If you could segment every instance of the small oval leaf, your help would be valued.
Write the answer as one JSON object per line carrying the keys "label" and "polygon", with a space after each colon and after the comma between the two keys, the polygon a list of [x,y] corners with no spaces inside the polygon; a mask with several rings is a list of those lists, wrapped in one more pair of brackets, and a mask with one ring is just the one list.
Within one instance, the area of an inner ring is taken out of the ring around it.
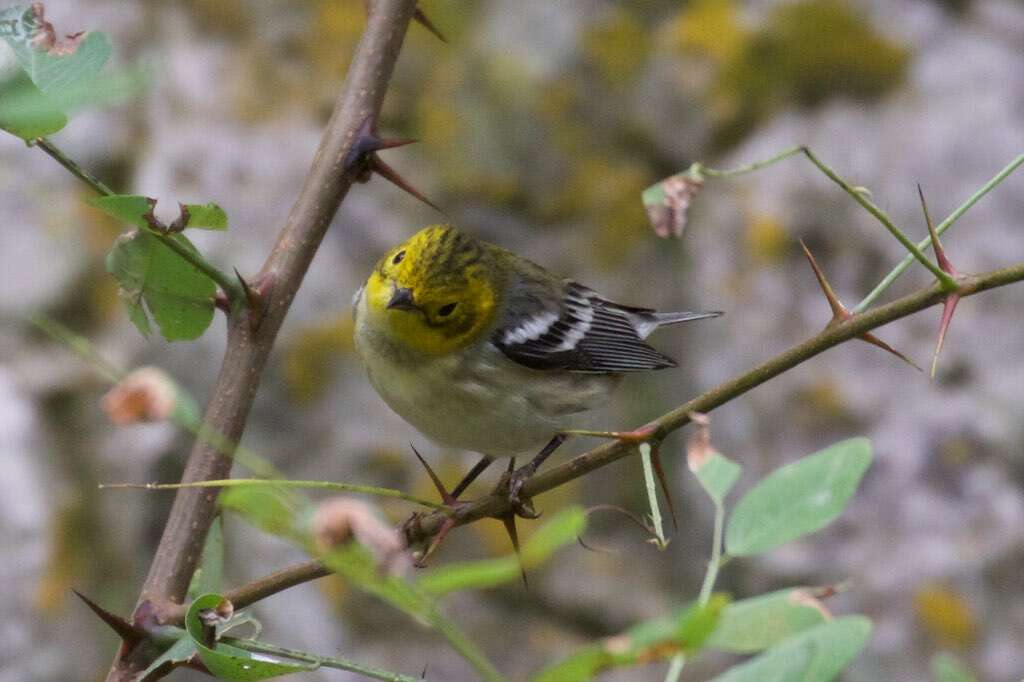
{"label": "small oval leaf", "polygon": [[871,462],[872,455],[870,442],[864,438],[853,438],[833,445],[821,451],[778,469],[760,482],[741,499],[729,520],[725,539],[728,553],[734,556],[744,556],[766,552],[792,540],[820,529],[836,518],[846,506]]}

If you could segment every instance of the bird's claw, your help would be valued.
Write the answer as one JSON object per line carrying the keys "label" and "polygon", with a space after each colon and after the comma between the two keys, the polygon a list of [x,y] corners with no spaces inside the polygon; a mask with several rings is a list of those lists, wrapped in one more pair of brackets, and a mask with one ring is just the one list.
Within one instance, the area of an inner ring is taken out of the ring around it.
{"label": "bird's claw", "polygon": [[524,485],[535,472],[528,465],[506,473],[499,483],[498,490],[505,493],[515,515],[525,519],[533,520],[538,518],[543,514],[534,509],[531,498],[522,498],[521,492]]}

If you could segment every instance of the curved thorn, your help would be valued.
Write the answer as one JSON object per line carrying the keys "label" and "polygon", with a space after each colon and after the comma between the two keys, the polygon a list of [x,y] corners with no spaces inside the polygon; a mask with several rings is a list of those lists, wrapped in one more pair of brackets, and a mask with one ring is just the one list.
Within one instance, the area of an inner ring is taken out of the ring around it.
{"label": "curved thorn", "polygon": [[447,44],[449,42],[445,37],[436,27],[429,18],[425,15],[421,9],[417,8],[416,9],[413,15],[413,20],[417,22],[441,41]]}

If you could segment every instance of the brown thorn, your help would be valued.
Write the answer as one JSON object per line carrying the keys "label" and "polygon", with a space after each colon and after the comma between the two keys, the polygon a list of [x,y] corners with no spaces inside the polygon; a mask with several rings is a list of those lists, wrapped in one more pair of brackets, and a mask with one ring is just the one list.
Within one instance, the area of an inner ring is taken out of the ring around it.
{"label": "brown thorn", "polygon": [[232,268],[242,288],[248,304],[251,307],[255,307],[255,303],[259,295],[252,288],[246,279],[242,276],[237,268]]}
{"label": "brown thorn", "polygon": [[413,15],[413,20],[420,24],[441,41],[447,44],[448,42],[444,35],[440,32],[427,16],[417,7]]}
{"label": "brown thorn", "polygon": [[410,442],[410,446],[417,458],[423,466],[436,489],[443,503],[450,506],[454,505],[456,501],[451,495],[434,471],[414,446]]}
{"label": "brown thorn", "polygon": [[939,267],[948,274],[954,277],[959,277],[958,272],[946,255],[945,251],[941,244],[928,210],[925,198],[920,183],[917,187],[923,211],[933,247]]}
{"label": "brown thorn", "polygon": [[441,209],[401,177],[398,173],[375,154],[370,154],[368,161],[368,166],[371,171],[376,173],[403,190],[439,212],[444,213]]}
{"label": "brown thorn", "polygon": [[365,118],[355,133],[355,138],[344,159],[343,168],[361,178],[366,172],[366,168],[369,155],[378,151],[400,147],[417,142],[417,140],[409,138],[381,138],[377,130],[377,124],[376,117],[371,114]]}
{"label": "brown thorn", "polygon": [[866,333],[857,338],[884,350],[897,357],[919,371],[925,371],[914,362],[907,356],[894,348],[871,333]]}
{"label": "brown thorn", "polygon": [[[938,361],[954,313],[961,296],[955,291],[951,291],[946,294],[943,304],[943,309],[936,346],[933,354],[930,372],[931,378],[935,377]],[[955,278],[961,276],[947,256],[931,219],[921,187],[919,183],[917,187],[927,225],[938,264],[943,271]]]}
{"label": "brown thorn", "polygon": [[651,443],[650,458],[651,463],[657,477],[671,515],[674,529],[678,532],[678,526],[677,517],[672,497],[667,483],[667,479],[660,458],[660,445],[656,443]]}
{"label": "brown thorn", "polygon": [[[833,317],[828,326],[834,325],[852,318],[853,316],[839,300],[813,255],[803,240],[798,240],[808,260],[833,313]],[[919,371],[924,371],[907,356],[900,352],[871,333],[866,333],[857,338],[891,353]]]}
{"label": "brown thorn", "polygon": [[431,541],[427,548],[422,555],[413,565],[417,568],[422,568],[426,566],[429,559],[440,545],[443,540],[446,536],[455,526],[455,521],[454,517],[449,517],[443,522],[438,531]]}
{"label": "brown thorn", "polygon": [[264,284],[267,280],[261,279],[259,284],[253,285],[248,282],[240,273],[237,268],[233,268],[234,272],[242,288],[246,301],[247,306],[249,310],[248,319],[251,331],[256,332],[260,327],[265,316],[269,301],[263,290]]}
{"label": "brown thorn", "polygon": [[934,351],[931,367],[931,376],[933,379],[936,373],[939,356],[944,345],[945,339],[954,313],[961,296],[954,292],[950,292],[946,297],[943,304],[943,310],[936,347]]}
{"label": "brown thorn", "polygon": [[103,621],[114,630],[116,634],[120,637],[126,648],[130,649],[139,642],[146,638],[146,634],[142,629],[137,627],[123,618],[104,609],[81,593],[72,588],[73,593],[78,597]]}
{"label": "brown thorn", "polygon": [[848,311],[839,300],[813,255],[802,239],[799,242],[808,261],[833,313],[833,321],[847,319],[851,316]]}
{"label": "brown thorn", "polygon": [[518,560],[522,579],[524,585],[528,590],[529,586],[526,571],[523,562],[516,523],[516,517],[515,513],[510,513],[500,518],[509,537]]}

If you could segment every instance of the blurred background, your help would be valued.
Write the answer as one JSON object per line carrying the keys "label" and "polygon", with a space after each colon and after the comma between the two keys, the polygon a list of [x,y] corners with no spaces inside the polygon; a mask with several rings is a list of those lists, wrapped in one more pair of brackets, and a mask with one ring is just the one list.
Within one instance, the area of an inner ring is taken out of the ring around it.
{"label": "blurred background", "polygon": [[[720,309],[726,317],[659,333],[654,345],[680,360],[680,368],[629,379],[594,428],[634,427],[820,330],[829,314],[796,241],[806,240],[847,305],[855,305],[904,254],[898,242],[800,156],[733,180],[710,180],[696,200],[682,241],[655,238],[639,201],[642,188],[699,160],[723,169],[805,143],[854,184],[870,187],[875,201],[915,238],[926,234],[914,184],[920,182],[939,221],[1024,148],[1024,6],[1018,0],[716,0],[625,2],[598,0],[423,0],[421,7],[448,38],[447,45],[413,25],[385,104],[381,132],[421,141],[383,157],[447,212],[440,215],[379,179],[353,190],[341,209],[292,308],[268,367],[244,443],[291,476],[383,485],[433,495],[408,446],[412,443],[453,483],[475,456],[438,449],[393,415],[370,388],[351,348],[350,298],[382,251],[428,223],[448,220],[625,302],[671,309]],[[881,351],[855,342],[830,351],[711,414],[715,445],[744,466],[740,492],[778,466],[851,435],[866,435],[875,444],[876,460],[849,510],[826,530],[761,558],[731,562],[718,585],[739,598],[790,585],[848,582],[849,590],[828,601],[835,613],[866,613],[876,624],[869,648],[845,674],[845,680],[927,680],[935,653],[953,651],[983,680],[1020,680],[1024,669],[1024,288],[1011,286],[961,302],[935,381]],[[74,586],[115,612],[128,613],[147,570],[172,493],[96,489],[97,482],[177,481],[191,438],[167,423],[115,427],[100,406],[108,385],[94,367],[30,326],[26,316],[43,311],[89,339],[101,356],[120,368],[161,366],[203,404],[219,366],[224,340],[221,319],[195,344],[143,339],[128,321],[102,259],[122,227],[83,204],[89,191],[42,154],[5,135],[0,141],[0,450],[4,470],[0,499],[0,680],[91,680],[104,675],[117,641],[69,592]],[[154,87],[124,107],[83,113],[54,140],[116,190],[160,197],[163,212],[180,202],[217,201],[229,214],[231,231],[194,237],[213,261],[248,274],[258,269],[296,194],[364,22],[358,0],[203,0],[133,3],[110,0],[53,0],[46,11],[60,33],[99,28],[111,34],[119,64],[151,64]],[[506,673],[518,680],[579,645],[670,609],[696,596],[709,552],[713,510],[682,461],[683,437],[675,433],[663,450],[682,523],[666,552],[658,552],[628,520],[595,513],[586,539],[611,553],[571,547],[521,585],[453,597],[446,607]],[[384,605],[327,578],[258,605],[268,641],[364,662],[434,680],[472,680],[471,670],[433,635]],[[943,241],[960,271],[982,271],[1024,259],[1024,176],[1018,173],[968,213]],[[640,462],[629,458],[535,501],[549,512],[573,501],[646,511]],[[236,585],[301,558],[285,543],[228,520],[229,585]],[[503,555],[510,549],[498,521],[453,532],[434,561]],[[935,308],[879,331],[882,338],[927,366],[940,316]],[[705,680],[734,660],[710,655],[685,668],[683,680]],[[914,265],[885,296],[905,294],[930,280]],[[663,664],[607,676],[608,680],[662,680]],[[556,462],[592,445],[579,439],[562,448]],[[411,510],[388,503],[382,511],[397,523]],[[307,679],[348,679],[324,670]],[[494,472],[469,493],[487,492]]]}

